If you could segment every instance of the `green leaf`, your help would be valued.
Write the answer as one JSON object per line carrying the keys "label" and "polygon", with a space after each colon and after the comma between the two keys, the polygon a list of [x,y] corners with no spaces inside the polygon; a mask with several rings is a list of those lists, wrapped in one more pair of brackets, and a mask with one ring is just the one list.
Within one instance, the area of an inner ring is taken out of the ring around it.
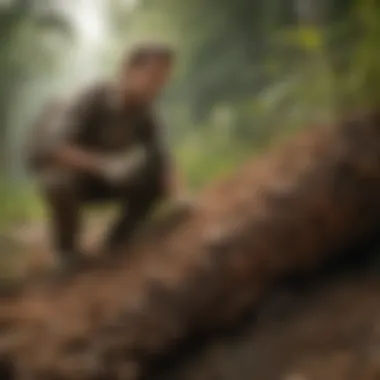
{"label": "green leaf", "polygon": [[299,47],[302,49],[309,51],[314,51],[320,49],[324,44],[324,35],[323,31],[319,28],[310,26],[300,26],[302,27],[297,27],[286,32],[285,32],[284,36],[285,41],[291,44]]}

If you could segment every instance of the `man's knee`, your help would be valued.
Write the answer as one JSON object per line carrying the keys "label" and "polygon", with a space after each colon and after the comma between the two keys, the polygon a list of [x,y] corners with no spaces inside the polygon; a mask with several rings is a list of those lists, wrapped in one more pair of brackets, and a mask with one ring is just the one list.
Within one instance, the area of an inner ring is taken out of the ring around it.
{"label": "man's knee", "polygon": [[37,185],[43,192],[51,194],[58,194],[71,193],[76,191],[77,187],[77,180],[76,176],[68,171],[59,170],[55,169],[48,169],[36,173],[35,178]]}
{"label": "man's knee", "polygon": [[81,200],[78,184],[74,179],[67,176],[63,177],[52,175],[51,177],[46,177],[41,179],[38,183],[40,190],[44,200],[47,204],[47,206],[55,210],[55,213],[67,213],[74,212],[71,210],[77,209]]}

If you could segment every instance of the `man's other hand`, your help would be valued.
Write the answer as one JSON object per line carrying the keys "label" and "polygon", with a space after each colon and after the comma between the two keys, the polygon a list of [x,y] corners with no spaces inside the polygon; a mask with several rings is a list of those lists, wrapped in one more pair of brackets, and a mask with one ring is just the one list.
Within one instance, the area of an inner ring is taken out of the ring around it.
{"label": "man's other hand", "polygon": [[166,194],[170,204],[176,209],[187,210],[189,211],[194,209],[196,205],[194,198],[186,186],[184,181],[183,176],[179,175],[178,171],[171,171],[165,176],[164,181],[165,188]]}

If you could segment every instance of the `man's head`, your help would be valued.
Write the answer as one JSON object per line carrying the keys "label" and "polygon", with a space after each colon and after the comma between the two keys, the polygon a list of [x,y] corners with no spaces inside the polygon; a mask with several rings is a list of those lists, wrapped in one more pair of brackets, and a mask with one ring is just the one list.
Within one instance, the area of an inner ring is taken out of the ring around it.
{"label": "man's head", "polygon": [[161,44],[153,43],[138,46],[129,53],[123,62],[122,71],[122,83],[123,89],[126,95],[133,96],[137,101],[148,102],[154,99],[160,92],[168,81],[172,70],[174,58],[174,52],[169,46]]}

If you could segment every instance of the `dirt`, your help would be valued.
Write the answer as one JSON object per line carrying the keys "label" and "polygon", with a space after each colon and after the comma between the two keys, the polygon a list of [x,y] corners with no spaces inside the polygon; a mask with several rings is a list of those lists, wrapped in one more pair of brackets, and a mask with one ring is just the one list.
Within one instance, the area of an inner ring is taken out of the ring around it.
{"label": "dirt", "polygon": [[[7,278],[12,277],[17,278],[36,275],[52,268],[54,261],[54,257],[50,246],[49,231],[47,223],[36,221],[15,224],[3,234],[3,242],[0,238],[0,245],[1,251],[7,253],[1,266],[0,273],[0,277]],[[93,214],[93,213],[86,219],[82,229],[81,244],[84,252],[90,256],[96,252],[109,223],[114,216],[114,210]]]}

